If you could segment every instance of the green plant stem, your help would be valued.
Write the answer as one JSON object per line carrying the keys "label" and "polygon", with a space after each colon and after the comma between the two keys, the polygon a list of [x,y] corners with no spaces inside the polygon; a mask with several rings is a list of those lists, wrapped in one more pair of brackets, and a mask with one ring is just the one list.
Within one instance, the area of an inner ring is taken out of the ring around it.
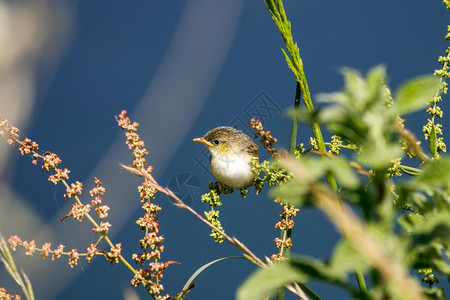
{"label": "green plant stem", "polygon": [[[285,43],[289,56],[283,48],[282,50],[288,65],[296,77],[305,106],[308,111],[314,111],[314,106],[311,97],[302,62],[297,44],[294,42],[291,30],[291,24],[288,20],[281,0],[264,0],[267,6],[275,23],[278,28]],[[326,148],[322,133],[320,126],[317,122],[312,121],[311,126],[314,137],[318,143],[319,151],[326,153]],[[335,178],[330,174],[326,176],[329,186],[333,191],[337,191],[337,186]]]}
{"label": "green plant stem", "polygon": [[[291,134],[289,148],[289,155],[294,156],[295,149],[297,142],[298,120],[297,114],[295,114],[292,124]],[[296,88],[296,92],[294,104],[294,110],[298,110],[300,106],[301,88],[299,83],[297,81]],[[292,230],[280,230],[280,238],[284,241],[291,237]],[[290,255],[290,249],[283,246],[280,246],[279,252],[282,257],[288,258]],[[292,216],[287,216],[283,218],[285,218],[287,223],[292,220]]]}
{"label": "green plant stem", "polygon": [[0,261],[3,262],[7,271],[14,280],[21,288],[27,300],[35,300],[33,289],[31,283],[26,274],[22,270],[22,276],[18,271],[11,253],[5,241],[1,235],[0,238]]}
{"label": "green plant stem", "polygon": [[[437,143],[436,120],[436,115],[433,114],[431,118],[432,126],[432,130],[430,134],[429,141],[429,147],[430,151],[433,156],[433,158],[437,158],[441,155],[440,154],[438,150]],[[439,97],[442,93],[441,88],[439,88],[436,92],[435,97],[433,98],[435,98]],[[448,69],[448,61],[446,61],[442,66],[442,70],[447,69]],[[440,82],[439,86],[441,87],[445,80],[445,77],[441,76],[440,78]],[[432,108],[434,110],[438,107],[437,102],[434,102]],[[450,59],[450,52],[449,50],[445,58]]]}
{"label": "green plant stem", "polygon": [[[297,142],[298,120],[298,114],[294,114],[291,131],[290,141],[289,148],[289,154],[294,157],[294,154]],[[301,86],[297,80],[296,87],[296,91],[294,105],[294,110],[298,111],[300,106],[301,90]],[[292,233],[291,229],[286,230],[285,228],[280,231],[280,239],[284,241],[291,237]],[[281,256],[286,258],[290,257],[290,248],[282,246],[279,248],[278,252]],[[285,296],[285,289],[283,288],[278,290],[277,296],[277,300],[282,300]],[[292,216],[283,216],[287,223],[292,220]],[[282,205],[284,204],[280,203]]]}
{"label": "green plant stem", "polygon": [[423,170],[412,167],[403,165],[400,165],[399,168],[402,171],[406,174],[413,176],[415,176],[419,175],[422,171]]}
{"label": "green plant stem", "polygon": [[[295,151],[295,148],[297,144],[297,140],[298,122],[298,114],[295,113],[293,119],[291,133],[289,148],[289,154],[293,156]],[[294,105],[294,112],[298,112],[300,106],[301,88],[299,83],[297,80],[296,85],[296,91]]]}
{"label": "green plant stem", "polygon": [[[281,0],[264,0],[276,25],[280,32],[285,44],[289,56],[283,48],[282,51],[289,67],[293,72],[297,79],[297,83],[300,87],[300,91],[307,110],[311,112],[314,111],[314,106],[311,97],[303,66],[303,64],[298,47],[293,38],[291,28],[291,24],[286,15],[283,4]],[[317,122],[312,121],[311,126],[313,133],[320,151],[325,153],[327,151],[320,126]],[[327,174],[326,176],[328,184],[332,191],[337,192],[338,189],[335,177],[331,174]],[[362,291],[367,291],[367,289],[362,272],[356,270],[355,274],[358,279],[359,286]],[[327,159],[325,156],[323,159]]]}
{"label": "green plant stem", "polygon": [[[309,90],[305,74],[303,68],[303,64],[300,64],[301,68],[298,70],[301,77],[299,79],[297,76],[297,82],[300,86],[305,106],[309,111],[315,111],[314,107]],[[314,137],[321,152],[326,153],[327,151],[320,126],[318,123],[313,121],[311,122],[311,126],[313,133]],[[332,190],[336,192],[338,189],[337,184],[335,178],[332,174],[327,174],[326,176],[328,184]],[[326,156],[322,158],[327,159]]]}
{"label": "green plant stem", "polygon": [[[359,149],[355,146],[357,145],[351,144],[347,144],[349,145],[342,145],[338,146],[342,149],[345,149],[355,151]],[[326,147],[327,146],[331,146],[331,143],[329,142],[325,142]]]}
{"label": "green plant stem", "polygon": [[357,270],[355,270],[355,275],[359,286],[361,291],[367,292],[368,291],[367,288],[363,273]]}

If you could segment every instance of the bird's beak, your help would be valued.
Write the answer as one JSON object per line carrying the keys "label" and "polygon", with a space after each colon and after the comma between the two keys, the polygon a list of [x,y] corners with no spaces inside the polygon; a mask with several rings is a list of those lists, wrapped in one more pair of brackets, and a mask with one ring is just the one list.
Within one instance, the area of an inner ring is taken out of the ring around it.
{"label": "bird's beak", "polygon": [[198,138],[194,138],[193,141],[202,143],[209,147],[213,147],[213,144],[206,140],[202,137]]}

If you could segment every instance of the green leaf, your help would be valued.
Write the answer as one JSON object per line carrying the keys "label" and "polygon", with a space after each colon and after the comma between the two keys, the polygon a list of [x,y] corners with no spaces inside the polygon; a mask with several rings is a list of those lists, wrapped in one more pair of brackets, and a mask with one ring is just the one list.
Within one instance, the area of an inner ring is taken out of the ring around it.
{"label": "green leaf", "polygon": [[426,244],[431,242],[437,239],[443,243],[446,247],[450,246],[450,211],[443,212],[429,213],[426,217],[422,222],[416,222],[415,226],[412,232],[415,241],[419,243]]}
{"label": "green leaf", "polygon": [[398,219],[398,222],[403,228],[406,232],[411,233],[417,224],[422,224],[423,220],[424,222],[424,218],[422,215],[411,213],[413,214],[408,214],[403,216]]}
{"label": "green leaf", "polygon": [[218,262],[228,259],[234,259],[238,258],[241,259],[245,259],[245,257],[241,256],[228,256],[230,257],[225,257],[214,260],[205,264],[196,270],[191,276],[185,284],[182,289],[182,290],[183,291],[178,294],[176,299],[182,299],[186,296],[186,292],[185,292],[191,285],[197,276],[206,269],[212,265]]}
{"label": "green leaf", "polygon": [[426,164],[421,174],[415,178],[416,179],[412,182],[413,186],[418,184],[421,185],[425,185],[438,186],[450,183],[450,157],[443,157],[440,159],[436,159],[431,161]]}
{"label": "green leaf", "polygon": [[263,299],[275,295],[278,289],[286,285],[291,283],[304,281],[307,277],[296,268],[286,261],[286,262],[277,263],[264,269],[259,269],[253,273],[250,277],[246,279],[242,285],[238,288],[236,298],[238,300],[252,300]]}
{"label": "green leaf", "polygon": [[350,166],[347,160],[341,157],[336,157],[331,159],[321,160],[321,163],[325,164],[329,172],[331,172],[336,178],[339,183],[344,187],[354,189],[359,185],[359,180]]}
{"label": "green leaf", "polygon": [[309,186],[306,185],[307,182],[316,182],[322,180],[329,174],[334,175],[343,188],[356,189],[359,185],[359,180],[353,170],[349,165],[346,159],[338,157],[324,159],[314,158],[303,159],[297,162],[302,165],[307,179],[304,183],[297,180],[292,180],[271,190],[271,196],[280,198],[284,202],[300,207],[314,205],[312,204],[309,192]]}
{"label": "green leaf", "polygon": [[[313,299],[317,300],[321,299],[318,295],[302,282],[309,280],[323,281],[329,283],[335,284],[347,290],[352,291],[352,288],[347,281],[347,273],[341,269],[337,268],[338,265],[334,268],[328,264],[311,257],[295,255],[288,260],[277,263],[266,268],[255,271],[239,288],[237,292],[237,300],[254,300],[272,296],[281,288],[288,284],[297,283],[301,286],[304,292]],[[350,260],[353,258],[345,257]]]}
{"label": "green leaf", "polygon": [[409,261],[409,265],[415,268],[426,268],[430,267],[437,271],[450,277],[450,264],[448,263],[448,259],[450,247],[450,211],[435,211],[427,214],[422,218],[415,217],[415,218],[407,220],[407,226],[410,236],[412,239],[409,247],[410,251],[406,251],[407,256],[406,261]]}
{"label": "green leaf", "polygon": [[397,116],[397,109],[387,106],[388,96],[385,87],[385,67],[381,65],[371,68],[365,78],[356,70],[345,68],[341,70],[344,77],[345,86],[344,91],[330,94],[322,94],[318,96],[318,101],[330,103],[318,113],[317,119],[320,123],[326,124],[331,131],[352,143],[356,144],[361,147],[362,151],[357,160],[364,165],[374,169],[382,169],[387,167],[391,161],[401,155],[402,151],[397,139],[393,124]]}
{"label": "green leaf", "polygon": [[289,261],[290,264],[296,268],[298,272],[300,272],[305,275],[307,279],[322,281],[330,283],[333,283],[347,287],[346,276],[343,272],[335,272],[335,269],[331,268],[330,265],[314,258],[305,256],[297,255],[293,255]]}
{"label": "green leaf", "polygon": [[413,79],[408,81],[400,86],[398,90],[395,98],[397,101],[397,109],[400,114],[405,114],[413,112],[418,110],[426,106],[429,101],[435,95],[439,88],[440,83],[438,78],[434,76],[430,75],[425,75]]}
{"label": "green leaf", "polygon": [[426,294],[429,299],[439,299],[446,300],[448,299],[444,292],[442,288],[438,288],[432,287],[433,288],[424,289],[425,296]]}
{"label": "green leaf", "polygon": [[442,252],[442,245],[436,241],[424,244],[418,244],[412,245],[411,251],[407,252],[406,261],[410,261],[410,265],[414,268],[418,269],[421,268],[427,268],[431,267],[434,270],[447,276],[450,276],[450,265],[447,261],[448,255],[450,253],[446,253],[444,258]]}
{"label": "green leaf", "polygon": [[309,191],[305,185],[300,184],[297,180],[292,180],[271,190],[271,196],[275,198],[279,197],[283,202],[300,207],[304,205],[309,206],[313,204],[308,201],[309,199],[308,195]]}
{"label": "green leaf", "polygon": [[332,255],[330,263],[331,263],[330,271],[337,275],[344,277],[349,273],[358,270],[361,272],[367,271],[370,267],[367,263],[367,260],[346,241],[344,240],[339,243],[335,248]]}
{"label": "green leaf", "polygon": [[435,259],[430,262],[433,264],[433,268],[442,273],[448,276],[450,276],[450,264],[446,261],[448,258],[448,252],[446,258],[439,257],[438,259]]}
{"label": "green leaf", "polygon": [[304,292],[313,300],[322,300],[322,298],[318,295],[308,286],[302,282],[297,282],[297,283]]}
{"label": "green leaf", "polygon": [[362,151],[360,155],[354,158],[363,165],[369,166],[374,169],[385,168],[391,164],[391,161],[401,156],[403,152],[399,144],[395,143],[389,143],[385,142],[382,138],[366,142],[362,144]]}
{"label": "green leaf", "polygon": [[[419,214],[423,214],[433,209],[434,211],[435,203],[429,200],[424,192],[426,192],[427,188],[423,186],[424,191],[418,190],[418,188],[421,185],[414,180],[399,185],[397,189],[399,194],[398,195],[399,197],[395,200],[395,204],[399,207],[404,211],[414,211]],[[415,214],[413,215],[406,215],[398,219],[403,222],[403,220],[409,223],[416,222]],[[410,230],[407,224],[404,225],[405,230]]]}
{"label": "green leaf", "polygon": [[380,64],[371,68],[368,72],[366,77],[367,87],[368,91],[371,93],[371,97],[375,98],[379,96],[380,91],[382,91],[382,96],[385,97],[385,92],[384,87],[386,75],[386,66],[382,64]]}
{"label": "green leaf", "polygon": [[288,66],[293,72],[296,77],[299,78],[298,72],[293,63],[290,57],[285,51],[284,49],[281,49],[283,54],[284,54],[285,58],[286,61]]}

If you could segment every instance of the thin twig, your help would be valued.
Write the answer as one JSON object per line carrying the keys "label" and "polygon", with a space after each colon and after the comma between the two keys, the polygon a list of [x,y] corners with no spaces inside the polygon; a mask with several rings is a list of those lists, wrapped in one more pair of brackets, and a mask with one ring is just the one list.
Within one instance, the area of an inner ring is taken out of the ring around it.
{"label": "thin twig", "polygon": [[[207,220],[193,209],[187,205],[177,196],[168,188],[162,187],[154,178],[151,174],[144,169],[139,169],[122,164],[121,165],[122,168],[131,173],[145,178],[156,190],[168,196],[176,202],[175,205],[179,207],[187,210],[196,217],[211,228],[215,230],[222,235],[223,235],[226,240],[238,248],[243,251],[245,257],[260,267],[264,268],[268,265],[265,263],[251,251],[251,250],[235,237],[231,237]],[[294,294],[298,296],[303,300],[308,300],[308,297],[297,284],[293,285],[286,286],[286,288]]]}
{"label": "thin twig", "polygon": [[153,176],[144,170],[141,170],[121,164],[121,167],[129,172],[139,176],[143,177],[148,180],[151,185],[158,191],[163,193],[171,198],[177,203],[174,204],[179,207],[187,210],[195,216],[204,223],[224,236],[226,240],[240,249],[258,265],[262,267],[266,264],[260,259],[252,252],[241,242],[237,239],[228,235],[213,224],[207,220],[193,209],[187,205],[177,196],[170,189],[163,187],[155,180]]}

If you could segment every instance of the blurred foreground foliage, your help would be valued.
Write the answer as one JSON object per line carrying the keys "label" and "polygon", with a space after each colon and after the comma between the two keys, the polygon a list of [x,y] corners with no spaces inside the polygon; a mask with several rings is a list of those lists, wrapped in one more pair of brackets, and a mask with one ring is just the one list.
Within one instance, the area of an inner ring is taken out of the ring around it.
{"label": "blurred foreground foliage", "polygon": [[[272,190],[273,196],[301,208],[313,205],[322,210],[342,233],[342,238],[329,258],[320,259],[292,254],[291,258],[264,269],[259,269],[243,283],[238,292],[238,299],[256,299],[273,295],[286,284],[296,282],[320,281],[342,288],[358,299],[413,299],[446,299],[443,289],[436,287],[440,280],[450,280],[450,158],[436,153],[426,153],[417,140],[404,126],[402,116],[423,108],[439,89],[439,79],[430,75],[417,78],[404,83],[392,97],[386,83],[385,67],[377,66],[370,70],[365,77],[353,69],[342,69],[345,85],[342,91],[318,96],[318,100],[327,104],[321,109],[313,112],[294,110],[288,113],[310,124],[315,121],[342,139],[342,145],[348,144],[353,151],[344,151],[338,157],[330,151],[319,155],[303,155],[295,159],[280,160],[281,164],[295,175],[293,180]],[[352,284],[351,274],[357,270],[362,272],[367,282],[367,290]],[[340,185],[337,192],[326,186],[326,176],[332,174]],[[405,165],[404,160],[413,166]]]}

